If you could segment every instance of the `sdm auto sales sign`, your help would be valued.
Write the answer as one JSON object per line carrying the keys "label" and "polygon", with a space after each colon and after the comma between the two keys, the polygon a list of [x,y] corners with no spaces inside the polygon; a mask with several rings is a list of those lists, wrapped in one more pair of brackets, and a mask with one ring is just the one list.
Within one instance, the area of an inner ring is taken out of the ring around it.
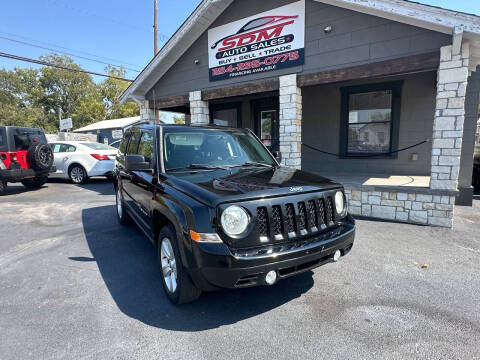
{"label": "sdm auto sales sign", "polygon": [[209,61],[210,81],[214,81],[227,79],[264,72],[271,71],[304,64],[305,11],[305,0],[294,3],[208,30],[209,52]]}

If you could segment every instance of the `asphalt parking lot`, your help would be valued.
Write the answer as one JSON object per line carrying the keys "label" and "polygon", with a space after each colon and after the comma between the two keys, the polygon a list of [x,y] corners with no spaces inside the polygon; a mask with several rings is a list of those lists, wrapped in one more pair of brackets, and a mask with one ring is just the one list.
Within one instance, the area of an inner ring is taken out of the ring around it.
{"label": "asphalt parking lot", "polygon": [[124,228],[117,224],[114,212],[114,197],[111,184],[104,180],[76,187],[66,182],[50,182],[40,190],[27,192],[20,186],[12,185],[6,196],[0,197],[0,359],[118,359],[137,358],[182,359],[414,359],[480,359],[480,196],[476,196],[474,208],[458,207],[454,230],[374,221],[359,220],[356,242],[351,253],[340,261],[268,287],[205,294],[195,303],[179,307],[170,304],[163,293],[153,247],[135,226]]}

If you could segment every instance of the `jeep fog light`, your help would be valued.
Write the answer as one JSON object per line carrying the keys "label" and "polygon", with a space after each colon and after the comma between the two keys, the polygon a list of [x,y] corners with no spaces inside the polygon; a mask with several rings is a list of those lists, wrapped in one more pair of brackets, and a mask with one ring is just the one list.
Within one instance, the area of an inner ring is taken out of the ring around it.
{"label": "jeep fog light", "polygon": [[344,196],[342,191],[337,191],[335,195],[335,206],[337,214],[342,215],[343,215],[345,208],[345,201]]}
{"label": "jeep fog light", "polygon": [[235,236],[241,234],[246,230],[249,223],[249,217],[246,211],[240,206],[232,205],[224,210],[221,216],[221,225],[226,234]]}
{"label": "jeep fog light", "polygon": [[272,285],[276,282],[277,278],[277,274],[275,270],[271,270],[266,274],[265,281],[268,285]]}

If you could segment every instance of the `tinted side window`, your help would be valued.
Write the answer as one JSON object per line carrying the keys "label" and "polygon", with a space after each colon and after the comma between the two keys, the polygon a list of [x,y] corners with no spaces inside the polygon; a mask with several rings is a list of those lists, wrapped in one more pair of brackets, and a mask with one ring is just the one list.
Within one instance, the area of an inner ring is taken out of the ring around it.
{"label": "tinted side window", "polygon": [[119,151],[121,154],[125,154],[127,147],[128,141],[130,137],[131,133],[129,132],[127,132],[124,136],[119,146]]}
{"label": "tinted side window", "polygon": [[0,151],[6,151],[7,149],[6,132],[4,128],[0,128]]}
{"label": "tinted side window", "polygon": [[145,161],[150,163],[151,166],[152,164],[153,152],[153,135],[151,131],[144,131],[141,136],[139,145],[137,153],[144,156],[145,157]]}
{"label": "tinted side window", "polygon": [[137,147],[140,133],[137,131],[132,131],[131,137],[129,143],[128,142],[127,154],[136,154],[137,152]]}

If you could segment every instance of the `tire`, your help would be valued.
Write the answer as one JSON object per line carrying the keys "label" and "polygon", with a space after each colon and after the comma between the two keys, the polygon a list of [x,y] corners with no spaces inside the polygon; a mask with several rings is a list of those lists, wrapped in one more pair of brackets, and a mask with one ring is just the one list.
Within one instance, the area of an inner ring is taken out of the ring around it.
{"label": "tire", "polygon": [[47,176],[36,176],[38,177],[27,179],[25,179],[22,181],[21,182],[26,188],[31,189],[37,189],[42,187],[46,182],[48,178]]}
{"label": "tire", "polygon": [[70,167],[69,172],[69,177],[71,181],[75,184],[83,184],[89,179],[85,170],[82,166],[78,164],[75,164]]}
{"label": "tire", "polygon": [[127,211],[123,200],[123,195],[122,195],[120,186],[119,185],[116,189],[116,207],[117,219],[120,224],[125,226],[130,224],[131,220],[130,216]]}
{"label": "tire", "polygon": [[177,305],[191,302],[197,299],[201,294],[201,290],[196,287],[191,280],[186,270],[183,265],[178,248],[178,244],[173,225],[169,225],[162,228],[159,234],[157,252],[157,258],[160,268],[163,287],[167,296],[172,303]]}
{"label": "tire", "polygon": [[480,168],[476,166],[474,166],[473,171],[473,175],[472,184],[475,190],[476,188],[476,190],[480,189]]}
{"label": "tire", "polygon": [[47,143],[36,142],[31,145],[28,150],[27,157],[32,167],[33,168],[41,171],[48,170],[52,167],[54,159],[53,152]]}
{"label": "tire", "polygon": [[4,195],[6,191],[7,187],[7,182],[4,180],[0,179],[0,196]]}

